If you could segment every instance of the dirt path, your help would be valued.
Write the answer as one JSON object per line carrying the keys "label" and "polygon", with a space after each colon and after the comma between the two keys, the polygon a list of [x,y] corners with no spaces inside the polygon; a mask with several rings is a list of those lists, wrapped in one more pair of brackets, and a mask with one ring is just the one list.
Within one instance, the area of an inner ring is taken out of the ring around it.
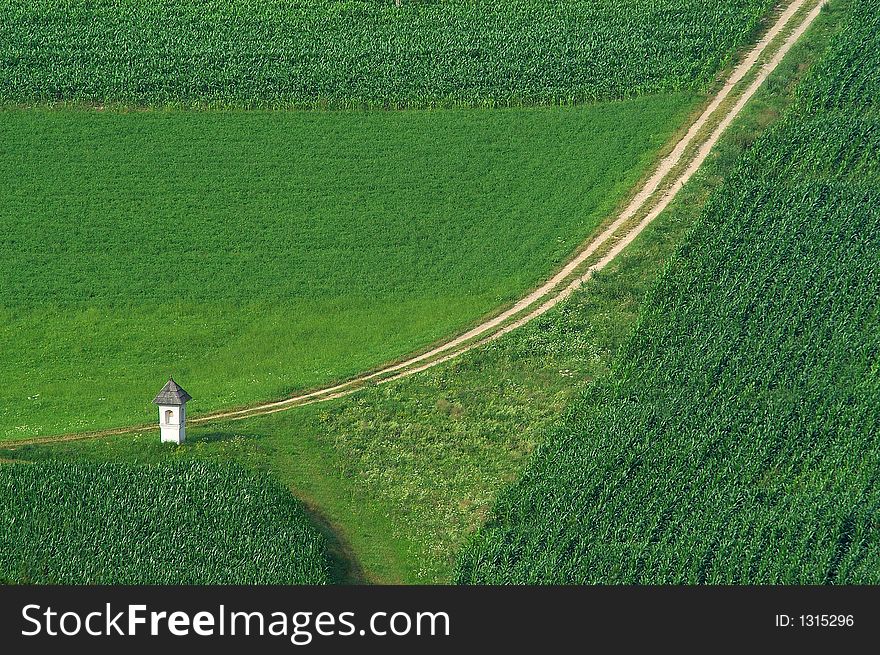
{"label": "dirt path", "polygon": [[[583,284],[591,275],[605,267],[663,211],[705,160],[723,133],[753,95],[818,15],[823,2],[818,3],[775,50],[768,49],[800,10],[814,0],[792,0],[765,35],[733,70],[722,88],[628,204],[605,230],[591,240],[554,276],[506,310],[460,335],[422,353],[338,384],[295,395],[278,401],[263,403],[240,409],[214,412],[191,418],[189,422],[196,425],[223,420],[235,420],[278,412],[302,405],[335,399],[348,395],[369,384],[381,384],[417,373],[452,359],[512,331],[553,308]],[[12,448],[29,445],[100,438],[155,429],[152,424],[84,433],[61,435],[0,442],[0,448]],[[770,54],[774,55],[760,67],[754,80],[745,88],[740,88],[745,77],[755,70],[761,57]],[[598,252],[602,257],[582,272],[582,268]],[[628,225],[644,211],[648,213],[634,226]],[[611,248],[602,254],[601,248],[611,244]],[[675,173],[682,165],[686,166],[680,174]]]}

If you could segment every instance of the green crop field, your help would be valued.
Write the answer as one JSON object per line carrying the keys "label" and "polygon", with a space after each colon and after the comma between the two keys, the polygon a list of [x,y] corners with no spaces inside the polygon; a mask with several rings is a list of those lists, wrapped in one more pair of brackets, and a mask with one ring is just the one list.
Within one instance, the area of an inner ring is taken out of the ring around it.
{"label": "green crop field", "polygon": [[[880,101],[880,23],[868,0],[833,0],[733,124],[672,205],[608,266],[569,299],[528,325],[431,370],[332,401],[270,415],[189,425],[184,445],[160,444],[157,430],[25,444],[32,437],[155,423],[153,396],[171,373],[191,392],[190,417],[274,399],[355,376],[454,335],[508,306],[557,269],[626,202],[781,8],[769,0],[402,0],[199,0],[0,1],[0,500],[0,582],[60,583],[878,583],[880,433]],[[761,61],[721,106],[725,112],[758,72]]]}
{"label": "green crop field", "polygon": [[590,380],[605,373],[636,321],[644,297],[704,205],[710,190],[719,186],[754,139],[788,105],[805,70],[820,56],[844,11],[838,2],[825,11],[733,124],[698,175],[680,193],[672,206],[580,293],[542,317],[495,342],[421,374],[361,392],[350,398],[258,418],[190,427],[186,445],[170,448],[159,443],[156,434],[125,435],[92,441],[30,446],[0,452],[0,459],[156,462],[186,458],[239,462],[250,469],[269,470],[305,500],[330,540],[338,578],[352,582],[449,583],[456,553],[483,521],[496,493],[517,478],[563,408]]}
{"label": "green crop field", "polygon": [[0,100],[15,103],[56,103],[60,101],[138,105],[353,108],[364,107],[486,106],[580,102],[650,93],[702,89],[728,60],[732,51],[750,37],[773,2],[766,0],[510,0],[405,0],[398,9],[392,0],[267,0],[257,3],[240,0],[6,0],[0,6],[0,57],[5,73],[0,78]]}
{"label": "green crop field", "polygon": [[283,486],[266,474],[256,475],[234,465],[202,462],[172,462],[156,465],[73,463],[50,462],[35,464],[0,465],[0,581],[35,584],[327,584],[328,568],[323,541],[311,526],[300,503]]}
{"label": "green crop field", "polygon": [[459,581],[470,583],[880,583],[880,264],[880,104],[877,93],[880,64],[880,20],[872,3],[861,0],[804,86],[798,104],[744,158],[662,278],[641,315],[638,328],[613,365],[611,374],[582,395],[540,450],[522,480],[501,497],[487,526],[460,559]]}
{"label": "green crop field", "polygon": [[621,201],[694,105],[693,94],[670,94],[576,108],[406,112],[111,112],[12,109],[0,112],[0,347],[0,438],[17,438],[154,421],[150,400],[172,372],[194,397],[191,413],[263,400],[353,374],[395,358],[461,328],[523,292],[565,259]]}

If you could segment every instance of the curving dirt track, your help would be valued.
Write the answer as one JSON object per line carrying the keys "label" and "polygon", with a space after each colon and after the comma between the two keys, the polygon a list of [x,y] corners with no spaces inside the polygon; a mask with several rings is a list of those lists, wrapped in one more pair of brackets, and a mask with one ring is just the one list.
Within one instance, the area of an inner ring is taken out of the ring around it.
{"label": "curving dirt track", "polygon": [[[302,405],[335,399],[348,395],[369,384],[380,384],[411,375],[445,362],[512,331],[551,309],[583,284],[595,272],[605,267],[663,211],[703,162],[728,126],[819,14],[825,0],[793,0],[782,12],[772,26],[750,52],[733,70],[723,86],[630,202],[600,234],[588,241],[560,271],[511,307],[471,329],[422,353],[340,383],[282,399],[233,410],[213,412],[192,418],[188,422],[196,425],[222,420],[235,420],[278,412]],[[26,445],[91,439],[156,429],[152,424],[82,433],[67,434],[0,442],[0,448],[10,449]],[[790,25],[795,15],[802,15],[796,25]],[[584,268],[597,253],[601,258]],[[803,16],[801,10],[812,5],[813,9]],[[791,32],[783,39],[777,38],[787,29]],[[752,81],[743,81],[753,73]]]}

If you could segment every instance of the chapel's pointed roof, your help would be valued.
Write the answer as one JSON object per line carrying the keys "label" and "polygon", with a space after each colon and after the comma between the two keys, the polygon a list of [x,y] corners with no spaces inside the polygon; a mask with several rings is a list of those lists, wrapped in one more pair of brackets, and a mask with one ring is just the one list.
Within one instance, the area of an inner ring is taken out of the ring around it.
{"label": "chapel's pointed roof", "polygon": [[153,400],[153,403],[165,405],[182,405],[192,398],[185,390],[176,383],[173,379],[169,378],[169,380]]}

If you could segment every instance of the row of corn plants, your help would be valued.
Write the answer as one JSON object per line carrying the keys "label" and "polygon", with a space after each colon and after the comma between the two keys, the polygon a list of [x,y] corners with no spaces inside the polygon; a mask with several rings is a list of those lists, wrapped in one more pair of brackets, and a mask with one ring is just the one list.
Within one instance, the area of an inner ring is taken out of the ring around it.
{"label": "row of corn plants", "polygon": [[573,103],[706,87],[736,49],[752,36],[772,4],[770,0],[589,0],[505,0],[490,2],[471,0],[404,1],[400,6],[380,0],[267,0],[257,3],[244,0],[8,0],[0,4],[0,102],[19,104],[68,102],[130,105],[339,108],[372,107],[491,106]]}
{"label": "row of corn plants", "polygon": [[323,540],[310,523],[300,503],[281,484],[267,474],[255,475],[237,466],[202,462],[175,462],[151,465],[46,462],[38,464],[0,465],[0,580],[21,583],[56,584],[327,584],[329,575]]}

